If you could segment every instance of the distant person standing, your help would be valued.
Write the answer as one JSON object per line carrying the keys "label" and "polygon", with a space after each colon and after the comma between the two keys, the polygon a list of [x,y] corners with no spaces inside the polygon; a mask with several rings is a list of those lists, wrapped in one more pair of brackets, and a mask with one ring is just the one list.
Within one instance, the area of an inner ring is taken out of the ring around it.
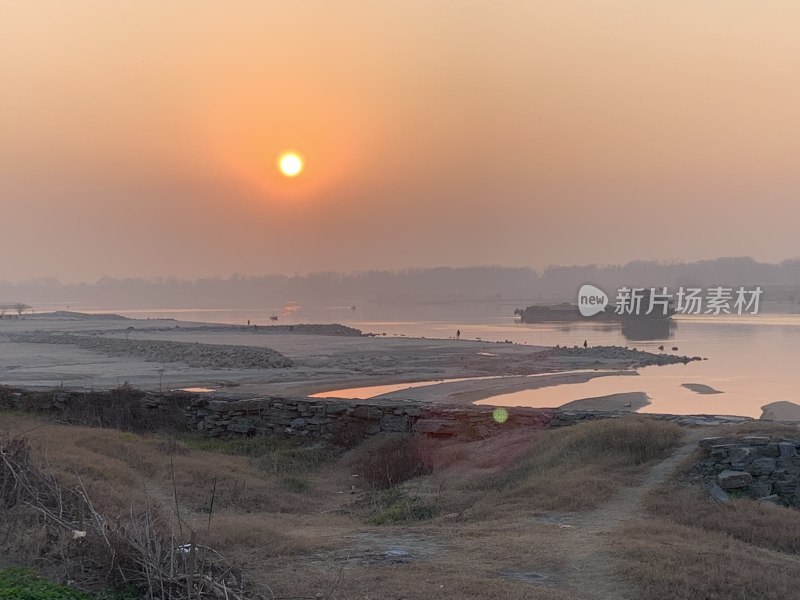
{"label": "distant person standing", "polygon": [[583,344],[583,346],[585,349],[588,348],[588,340],[585,340]]}
{"label": "distant person standing", "polygon": [[460,329],[458,329],[456,333],[456,339],[459,339],[461,334]]}

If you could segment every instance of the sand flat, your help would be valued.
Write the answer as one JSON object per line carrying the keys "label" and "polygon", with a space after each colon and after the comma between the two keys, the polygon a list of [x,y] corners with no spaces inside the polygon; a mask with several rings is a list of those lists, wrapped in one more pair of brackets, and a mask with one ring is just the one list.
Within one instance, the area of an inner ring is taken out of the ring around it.
{"label": "sand flat", "polygon": [[[470,403],[506,392],[582,381],[611,374],[635,375],[635,371],[624,371],[642,357],[615,349],[548,349],[543,347],[483,341],[356,335],[333,326],[256,328],[167,320],[136,320],[107,315],[85,316],[75,313],[28,316],[0,321],[0,384],[45,389],[63,386],[75,389],[109,389],[125,383],[147,390],[205,388],[233,390],[237,395],[286,394],[303,395],[335,389],[447,379],[466,379],[445,384],[426,386],[395,393],[399,397],[435,402]],[[272,364],[269,369],[236,360],[237,354],[253,355],[252,348],[271,349],[290,359],[285,366]],[[186,361],[186,347],[195,345],[204,358],[202,367]],[[172,357],[166,342],[174,343],[176,350]],[[137,349],[126,356],[126,343]],[[148,344],[159,350],[149,356]]]}

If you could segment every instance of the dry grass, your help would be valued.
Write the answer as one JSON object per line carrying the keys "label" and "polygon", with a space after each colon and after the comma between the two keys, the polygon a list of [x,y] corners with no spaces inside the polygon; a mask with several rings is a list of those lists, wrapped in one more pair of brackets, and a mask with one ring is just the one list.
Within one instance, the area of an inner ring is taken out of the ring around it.
{"label": "dry grass", "polygon": [[714,532],[724,533],[744,542],[765,548],[787,553],[800,554],[800,519],[796,510],[748,499],[733,500],[728,506],[716,503],[698,486],[682,485],[675,482],[649,495],[646,501],[647,508],[655,515],[675,523]]}
{"label": "dry grass", "polygon": [[[800,520],[795,510],[742,498],[725,505],[715,503],[699,485],[688,483],[686,476],[703,453],[697,450],[681,465],[671,479],[645,497],[645,508],[652,518],[621,531],[612,544],[617,555],[624,560],[623,575],[635,585],[639,596],[657,600],[702,598],[712,600],[745,599],[756,598],[770,600],[798,598],[796,582],[800,574]],[[732,438],[753,435],[785,436],[798,434],[796,427],[773,423],[753,422],[717,430],[712,434]]]}
{"label": "dry grass", "polygon": [[747,435],[782,436],[796,436],[800,435],[800,426],[791,424],[757,420],[755,420],[731,426],[727,426],[716,429],[715,435],[727,437],[739,437]]}
{"label": "dry grass", "polygon": [[479,487],[498,491],[500,499],[524,503],[526,507],[549,511],[582,511],[594,509],[611,498],[621,487],[633,484],[653,463],[666,456],[669,451],[677,445],[682,435],[680,427],[671,423],[633,417],[622,419],[597,421],[562,429],[542,431],[514,467],[478,482]]}
{"label": "dry grass", "polygon": [[[248,559],[252,547],[260,547],[266,555],[305,551],[324,545],[305,538],[298,544],[275,533],[286,529],[287,517],[295,515],[312,523],[317,517],[307,518],[341,503],[342,480],[349,482],[349,476],[340,469],[329,471],[318,469],[324,462],[313,450],[298,448],[294,445],[274,446],[278,467],[271,454],[249,456],[192,449],[191,441],[180,445],[185,449],[176,453],[168,438],[152,435],[144,436],[115,430],[59,425],[26,416],[3,413],[0,435],[26,434],[41,468],[70,488],[82,484],[98,510],[112,517],[129,515],[132,509],[149,506],[178,527],[174,514],[176,495],[182,520],[199,531],[203,543],[233,551],[234,558]],[[287,483],[287,473],[304,473],[311,489],[299,492]],[[215,482],[216,486],[210,529],[208,523]],[[243,543],[235,543],[237,536]]]}
{"label": "dry grass", "polygon": [[288,565],[280,567],[280,578],[272,588],[277,598],[295,598],[291,595],[297,590],[307,590],[302,598],[317,598],[337,600],[576,600],[609,600],[592,595],[577,595],[557,583],[541,585],[515,581],[498,576],[498,571],[486,571],[484,565],[477,569],[471,564],[443,562],[437,561],[433,564],[415,563],[391,565],[377,564],[350,564],[343,567],[330,565],[318,566],[312,569],[294,570]]}
{"label": "dry grass", "polygon": [[[187,596],[202,599],[242,600],[253,596],[238,571],[216,552],[204,545],[198,546],[195,533],[178,537],[149,506],[131,508],[131,513],[125,518],[112,519],[97,510],[82,485],[73,490],[42,470],[31,458],[30,446],[23,436],[0,441],[0,529],[4,530],[4,542],[10,539],[9,531],[22,528],[25,533],[39,534],[38,544],[31,544],[41,560],[44,552],[64,578],[79,581],[81,585],[115,588],[122,585],[136,590],[146,597],[164,600],[179,600]],[[35,541],[29,537],[25,543]],[[29,556],[30,547],[24,553]]]}
{"label": "dry grass", "polygon": [[[782,552],[800,554],[800,521],[796,510],[746,498],[735,499],[728,505],[717,504],[698,484],[688,483],[687,477],[695,463],[703,457],[704,452],[699,448],[681,464],[668,482],[651,492],[645,499],[646,508],[653,515],[675,523],[726,534],[747,543]],[[793,425],[765,422],[752,422],[716,430],[716,435],[732,438],[754,435],[777,437],[798,434],[797,428]]]}
{"label": "dry grass", "polygon": [[[276,597],[320,597],[340,600],[378,598],[485,599],[601,600],[592,590],[572,588],[570,560],[561,544],[565,530],[532,517],[532,513],[588,511],[606,502],[624,486],[636,484],[647,470],[680,442],[683,430],[672,424],[636,417],[588,423],[554,430],[514,430],[489,439],[428,442],[415,450],[433,472],[381,491],[355,475],[365,456],[372,457],[388,438],[374,440],[339,457],[320,448],[266,438],[226,442],[186,436],[140,435],[109,430],[59,425],[3,412],[1,429],[26,432],[43,467],[71,486],[79,475],[93,499],[113,516],[148,502],[166,516],[172,514],[176,491],[183,522],[200,533],[200,542],[212,546],[270,587]],[[623,576],[638,586],[637,598],[792,598],[791,580],[799,575],[797,558],[777,551],[797,553],[800,533],[794,511],[740,500],[730,509],[707,503],[696,491],[670,483],[645,499],[653,521],[635,524],[609,539],[624,562]],[[384,560],[386,548],[407,547],[414,557],[408,563],[392,564]],[[430,508],[423,521],[391,512],[401,505]],[[544,582],[516,581],[508,572],[545,573]],[[370,492],[383,495],[366,512],[358,508]],[[217,487],[210,527],[211,490],[216,479]]]}
{"label": "dry grass", "polygon": [[622,575],[637,585],[637,597],[652,600],[702,599],[707,600],[734,600],[738,599],[785,600],[798,597],[797,582],[800,577],[800,562],[794,557],[752,546],[723,534],[654,519],[633,525],[622,531],[613,545],[616,553],[626,561]]}
{"label": "dry grass", "polygon": [[[667,455],[684,434],[678,425],[641,418],[626,418],[595,422],[554,430],[529,429],[512,431],[484,440],[427,441],[414,455],[433,468],[433,474],[412,479],[401,486],[381,493],[368,481],[359,484],[365,493],[347,507],[348,514],[365,522],[376,524],[408,523],[438,517],[454,518],[459,522],[495,520],[499,514],[506,518],[519,518],[531,512],[572,512],[592,510],[611,498],[621,487],[633,484],[652,464]],[[374,438],[347,455],[350,464],[358,463],[385,442]]]}

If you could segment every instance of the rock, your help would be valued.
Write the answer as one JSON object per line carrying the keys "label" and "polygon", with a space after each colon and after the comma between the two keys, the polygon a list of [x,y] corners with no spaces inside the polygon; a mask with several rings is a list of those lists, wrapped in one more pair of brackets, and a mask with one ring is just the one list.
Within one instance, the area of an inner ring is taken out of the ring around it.
{"label": "rock", "polygon": [[712,446],[711,451],[712,458],[719,460],[727,459],[732,448],[737,447],[733,444],[721,444]]}
{"label": "rock", "polygon": [[753,479],[751,474],[747,472],[742,471],[724,470],[717,477],[719,486],[725,490],[745,488],[749,486]]}
{"label": "rock", "polygon": [[383,416],[383,412],[379,406],[360,404],[354,409],[353,414],[356,417],[364,419],[379,419]]}
{"label": "rock", "polygon": [[770,475],[776,470],[776,459],[768,457],[763,457],[753,461],[751,467],[753,474],[757,476],[762,475]]}
{"label": "rock", "polygon": [[234,423],[228,426],[228,430],[234,432],[243,434],[247,434],[253,431],[254,427],[250,424],[245,422],[241,422],[239,423]]}
{"label": "rock", "polygon": [[745,447],[737,446],[739,447],[734,447],[730,450],[729,455],[732,464],[741,464],[749,462],[751,458],[754,454],[753,448],[749,447]]}
{"label": "rock", "polygon": [[414,426],[414,431],[418,433],[423,433],[433,435],[455,435],[457,432],[457,423],[453,421],[438,419],[420,419]]}
{"label": "rock", "polygon": [[381,430],[387,432],[406,432],[410,430],[410,421],[407,417],[391,415],[392,416],[384,416],[380,421]]}
{"label": "rock", "polygon": [[750,495],[754,498],[761,498],[766,497],[772,494],[772,484],[768,481],[754,481],[749,487],[749,491]]}
{"label": "rock", "polygon": [[777,445],[779,450],[779,454],[781,458],[791,458],[797,455],[796,447],[794,443],[790,442],[779,442]]}
{"label": "rock", "polygon": [[719,485],[715,483],[709,489],[709,493],[712,499],[719,503],[726,504],[730,503],[730,497]]}
{"label": "rock", "polygon": [[743,442],[751,446],[764,446],[770,443],[770,437],[760,436],[747,436],[743,438]]}
{"label": "rock", "polygon": [[763,455],[774,457],[778,457],[780,453],[777,443],[769,443],[763,450]]}
{"label": "rock", "polygon": [[759,498],[759,502],[770,503],[775,505],[782,506],[781,498],[776,494],[772,494],[767,496]]}
{"label": "rock", "polygon": [[699,446],[704,449],[708,450],[716,446],[723,444],[725,438],[719,437],[707,437],[699,440]]}

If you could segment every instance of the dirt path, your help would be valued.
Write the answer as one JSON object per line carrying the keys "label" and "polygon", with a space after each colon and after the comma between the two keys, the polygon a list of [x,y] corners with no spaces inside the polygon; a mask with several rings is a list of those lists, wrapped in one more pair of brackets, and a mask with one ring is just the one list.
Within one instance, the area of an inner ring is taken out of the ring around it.
{"label": "dirt path", "polygon": [[645,495],[657,486],[666,481],[678,466],[683,461],[696,449],[698,440],[708,435],[708,431],[695,430],[687,432],[682,445],[667,458],[653,467],[638,485],[623,489],[609,502],[594,511],[578,516],[565,531],[563,547],[570,559],[568,585],[587,597],[596,597],[605,600],[633,600],[634,594],[615,572],[615,561],[607,551],[605,537],[630,521],[645,516],[643,502]]}

